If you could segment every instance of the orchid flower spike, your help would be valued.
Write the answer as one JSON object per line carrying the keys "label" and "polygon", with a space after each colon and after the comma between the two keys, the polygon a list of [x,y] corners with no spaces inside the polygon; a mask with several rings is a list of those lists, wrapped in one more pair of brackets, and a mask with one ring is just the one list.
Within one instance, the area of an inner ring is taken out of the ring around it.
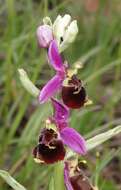
{"label": "orchid flower spike", "polygon": [[77,36],[78,30],[77,21],[75,20],[71,22],[71,16],[67,14],[63,16],[63,17],[59,15],[54,22],[52,26],[52,24],[51,19],[49,17],[45,17],[43,20],[43,22],[44,24],[39,26],[37,29],[37,37],[39,46],[43,48],[48,48],[51,41],[55,39],[57,43],[59,51],[60,52],[64,51],[69,45],[71,43],[75,40],[76,34]]}
{"label": "orchid flower spike", "polygon": [[66,154],[66,150],[64,145],[66,145],[67,146],[78,154],[83,155],[86,153],[86,144],[84,139],[77,131],[72,128],[70,128],[68,124],[69,110],[67,107],[60,102],[54,99],[51,99],[54,110],[54,113],[53,117],[52,117],[46,121],[46,128],[43,129],[40,134],[38,144],[34,149],[33,151],[33,155],[36,162],[41,163],[51,164],[56,162],[59,161],[63,160]]}

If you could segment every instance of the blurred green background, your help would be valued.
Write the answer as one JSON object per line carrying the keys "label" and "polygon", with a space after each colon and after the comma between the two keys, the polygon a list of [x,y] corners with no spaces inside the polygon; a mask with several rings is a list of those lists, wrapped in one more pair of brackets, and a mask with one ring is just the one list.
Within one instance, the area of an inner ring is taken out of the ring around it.
{"label": "blurred green background", "polygon": [[[17,69],[24,68],[34,83],[40,88],[53,76],[54,72],[47,63],[45,51],[38,48],[37,44],[36,33],[37,26],[41,24],[43,16],[49,16],[54,20],[58,14],[71,14],[73,19],[77,19],[79,28],[79,32],[75,42],[65,51],[65,56],[68,60],[70,65],[74,68],[74,63],[78,61],[82,63],[84,67],[78,71],[78,77],[85,82],[88,94],[93,101],[93,105],[77,110],[72,111],[70,121],[70,125],[78,130],[82,134],[89,138],[93,135],[111,128],[121,123],[121,0],[115,0],[56,0],[0,0],[0,168],[8,171],[16,179],[29,190],[47,189],[50,175],[52,171],[51,166],[38,165],[33,160],[31,152],[37,141],[40,128],[44,126],[44,120],[48,115],[52,113],[52,108],[48,103],[41,105],[23,89],[19,80]],[[100,190],[121,190],[121,153],[120,149],[121,139],[121,135],[118,136],[99,147],[93,152],[86,156],[87,163],[91,176],[92,182],[98,186]],[[0,190],[5,190],[12,189],[0,178]]]}

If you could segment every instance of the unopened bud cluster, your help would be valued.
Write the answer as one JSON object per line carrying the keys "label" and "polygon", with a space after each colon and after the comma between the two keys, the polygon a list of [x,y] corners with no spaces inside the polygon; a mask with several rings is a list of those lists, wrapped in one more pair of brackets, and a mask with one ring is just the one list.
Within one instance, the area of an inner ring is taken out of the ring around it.
{"label": "unopened bud cluster", "polygon": [[72,21],[70,15],[64,15],[63,18],[60,14],[56,19],[52,25],[52,23],[50,18],[49,17],[45,17],[43,20],[43,25],[40,25],[37,30],[37,37],[39,46],[44,48],[48,48],[50,43],[53,39],[55,39],[58,45],[59,51],[60,52],[64,51],[69,45],[71,43],[75,40],[76,34],[77,36],[78,30],[77,21],[75,20]]}

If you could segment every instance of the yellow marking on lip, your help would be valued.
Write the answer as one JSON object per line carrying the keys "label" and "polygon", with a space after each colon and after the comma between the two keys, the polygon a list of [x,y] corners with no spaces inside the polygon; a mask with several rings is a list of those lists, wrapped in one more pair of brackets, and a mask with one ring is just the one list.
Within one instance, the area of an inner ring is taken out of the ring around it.
{"label": "yellow marking on lip", "polygon": [[34,161],[37,163],[42,163],[40,164],[45,163],[44,161],[37,158],[34,158]]}
{"label": "yellow marking on lip", "polygon": [[57,147],[53,146],[48,145],[49,149],[57,149],[55,148]]}
{"label": "yellow marking on lip", "polygon": [[81,90],[82,86],[81,86],[77,88],[79,89],[78,90],[72,93],[74,94],[78,94]]}
{"label": "yellow marking on lip", "polygon": [[57,128],[55,124],[53,123],[46,123],[46,127],[47,129],[51,129],[57,133]]}

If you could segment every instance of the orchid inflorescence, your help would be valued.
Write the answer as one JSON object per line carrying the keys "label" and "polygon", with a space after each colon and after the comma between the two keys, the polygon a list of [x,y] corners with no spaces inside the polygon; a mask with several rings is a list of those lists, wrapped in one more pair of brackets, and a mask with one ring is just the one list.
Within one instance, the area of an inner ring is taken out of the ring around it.
{"label": "orchid inflorescence", "polygon": [[[38,27],[37,32],[38,45],[42,48],[46,48],[48,53],[48,58],[49,62],[56,72],[56,74],[42,89],[39,93],[39,100],[40,104],[44,103],[49,100],[51,100],[54,111],[54,114],[46,120],[45,124],[46,128],[42,129],[39,137],[38,144],[33,150],[34,160],[39,163],[43,163],[50,164],[63,160],[66,156],[66,149],[64,145],[67,146],[78,154],[83,155],[86,153],[86,146],[84,138],[74,129],[70,127],[68,122],[69,114],[69,109],[77,109],[83,106],[88,100],[84,86],[82,81],[78,79],[76,75],[73,73],[70,74],[69,66],[67,60],[63,60],[61,53],[64,50],[69,46],[69,44],[73,42],[78,32],[77,21],[75,20],[71,22],[71,15],[66,15],[61,18],[60,14],[52,25],[51,19],[47,17],[43,19],[44,24]],[[67,180],[67,175],[63,175],[65,176],[65,183],[68,190],[73,189],[69,176]],[[62,101],[57,100],[53,97],[58,91],[61,93]],[[67,170],[68,166],[66,161],[64,161],[65,165],[65,169],[64,170],[66,174],[70,170]]]}
{"label": "orchid inflorescence", "polygon": [[[28,80],[26,73],[21,68],[19,71],[21,80],[24,87],[33,95],[37,98],[39,103],[42,104],[50,100],[53,108],[53,115],[48,117],[45,122],[45,127],[41,131],[38,138],[38,142],[37,146],[33,150],[33,156],[36,163],[43,164],[53,164],[60,161],[64,162],[64,170],[63,172],[65,185],[68,190],[79,190],[77,189],[86,190],[94,190],[94,187],[90,183],[86,177],[82,174],[78,167],[78,158],[75,159],[77,162],[73,168],[71,165],[67,155],[68,151],[71,150],[77,154],[73,155],[85,155],[87,151],[87,147],[85,139],[74,129],[69,126],[70,109],[79,109],[88,104],[89,100],[82,80],[78,79],[76,73],[71,71],[68,62],[63,58],[62,53],[75,39],[78,32],[77,20],[71,21],[71,15],[60,16],[60,14],[56,19],[53,24],[48,16],[43,19],[43,24],[37,28],[37,41],[40,48],[45,48],[47,51],[48,60],[50,64],[56,72],[55,76],[47,82],[44,87],[39,91],[30,80]],[[62,100],[58,100],[54,97],[58,92],[61,96]],[[100,140],[99,144],[105,141],[107,137],[103,139],[103,135]]]}
{"label": "orchid inflorescence", "polygon": [[[84,86],[82,80],[78,79],[75,72],[72,72],[69,67],[68,61],[63,59],[61,54],[74,40],[78,32],[77,20],[71,21],[71,15],[60,16],[60,14],[56,19],[53,24],[48,16],[43,19],[43,25],[40,25],[37,29],[37,40],[39,48],[45,48],[47,51],[48,60],[50,64],[56,72],[55,76],[47,82],[43,88],[39,91],[30,80],[27,79],[26,72],[21,69],[19,70],[20,74],[20,78],[22,82],[24,87],[33,95],[38,98],[39,103],[42,104],[50,100],[53,108],[53,115],[47,118],[45,122],[45,127],[42,129],[38,138],[38,142],[37,146],[33,150],[33,154],[35,162],[42,164],[53,164],[62,160],[65,166],[63,172],[65,184],[67,190],[73,190],[79,188],[76,179],[74,183],[71,182],[71,177],[67,155],[69,149],[73,151],[78,155],[85,155],[87,150],[86,149],[86,143],[84,138],[74,129],[69,126],[70,109],[78,109],[84,106],[88,101],[88,97]],[[61,94],[62,100],[58,100],[54,98],[58,91]],[[75,188],[75,183],[77,187]]]}

